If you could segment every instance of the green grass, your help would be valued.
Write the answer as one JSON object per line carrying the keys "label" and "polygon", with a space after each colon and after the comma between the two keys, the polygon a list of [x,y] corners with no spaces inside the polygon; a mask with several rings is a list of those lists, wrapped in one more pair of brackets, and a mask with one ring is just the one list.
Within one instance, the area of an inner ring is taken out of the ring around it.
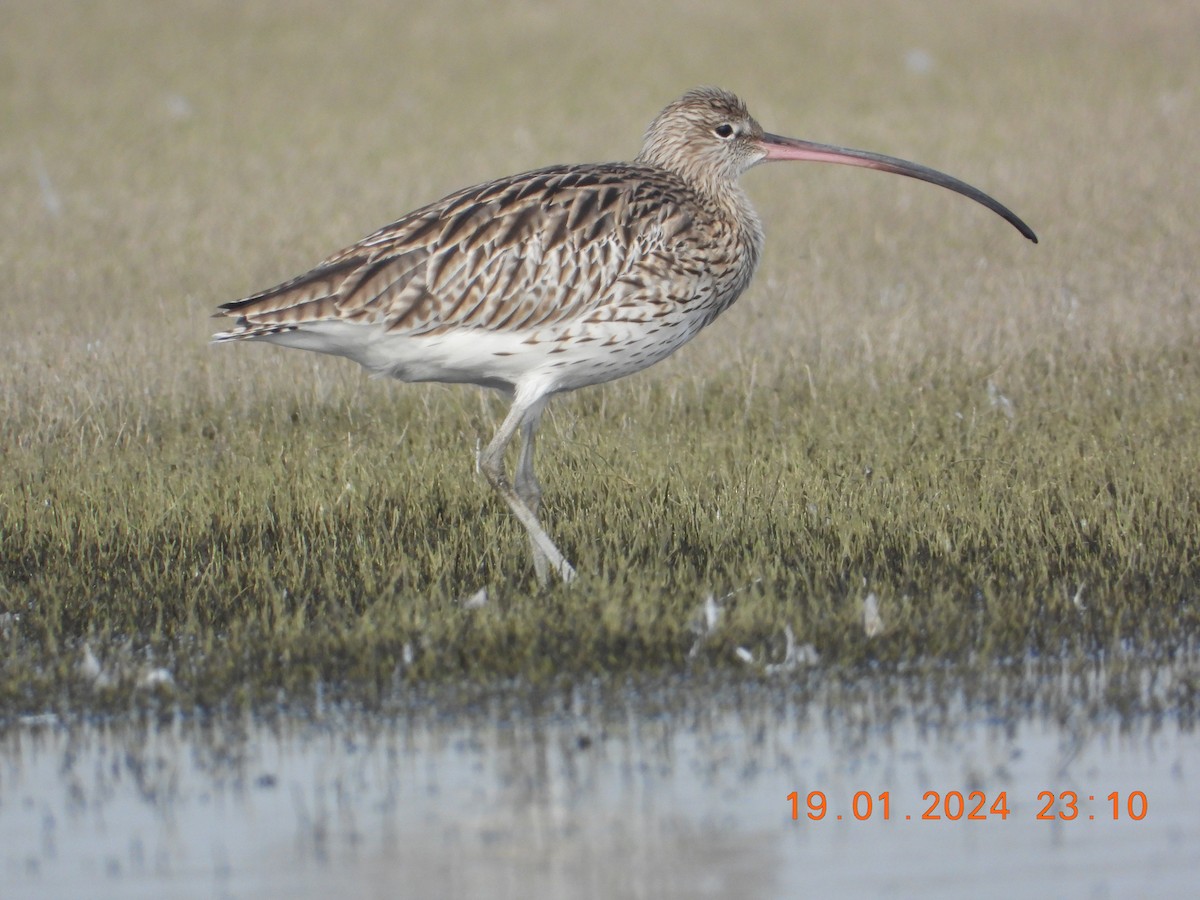
{"label": "green grass", "polygon": [[[680,13],[678,46],[653,43],[664,21],[629,8],[405,13],[386,3],[303,7],[100,4],[51,22],[38,3],[15,4],[5,30],[0,162],[13,183],[0,217],[5,325],[0,363],[0,713],[118,708],[162,701],[204,707],[307,698],[318,683],[367,704],[405,684],[715,667],[743,671],[734,650],[754,653],[753,673],[783,657],[785,627],[820,652],[821,667],[987,665],[1029,657],[1084,659],[1129,652],[1194,668],[1200,596],[1200,370],[1194,236],[1200,232],[1200,64],[1190,47],[1200,16],[1180,8],[1099,4],[1084,11],[999,2],[974,7],[969,26],[935,3],[919,16],[871,4],[869,18],[799,3],[762,4],[759,14]],[[911,156],[979,183],[1027,218],[1044,239],[1036,249],[960,197],[866,173],[781,165],[746,178],[768,227],[768,255],[752,291],[695,344],[650,373],[555,401],[538,446],[549,530],[582,574],[576,585],[537,588],[521,530],[473,471],[473,449],[500,420],[501,402],[473,389],[370,382],[349,364],[271,347],[207,347],[211,307],[292,274],[416,204],[467,182],[559,160],[631,157],[648,117],[686,86],[707,81],[741,90],[768,129]],[[730,595],[720,625],[692,655],[696,611],[707,594]],[[877,595],[885,631],[867,639],[860,612],[867,593]],[[903,68],[914,46],[936,60],[925,76]],[[80,669],[86,646],[100,659],[107,687]],[[171,671],[171,688],[136,687],[155,666]],[[470,610],[461,601],[485,586],[489,603]],[[757,56],[723,53],[736,37]]]}
{"label": "green grass", "polygon": [[[366,402],[350,383],[325,401],[238,412],[202,404],[146,410],[147,425],[80,446],[78,427],[46,442],[29,471],[10,470],[4,482],[4,610],[20,617],[9,636],[0,701],[12,709],[54,704],[74,685],[79,643],[149,654],[172,671],[185,697],[205,705],[245,690],[262,700],[280,686],[302,694],[320,680],[372,695],[405,680],[680,668],[696,638],[689,625],[704,594],[737,591],[700,659],[724,665],[742,645],[764,662],[780,661],[785,625],[834,665],[1095,653],[1133,644],[1140,652],[1167,652],[1195,634],[1200,476],[1192,450],[1200,440],[1196,400],[1163,397],[1151,386],[1187,374],[1188,356],[1179,354],[1118,372],[1105,365],[1088,374],[1087,407],[1031,361],[1030,405],[1007,417],[963,362],[937,361],[946,373],[896,373],[878,390],[849,379],[812,400],[807,384],[784,378],[755,386],[714,375],[702,393],[636,381],[566,403],[547,428],[551,526],[584,574],[576,585],[540,591],[534,581],[519,528],[472,473],[470,443],[483,418],[454,392],[382,391]],[[886,632],[867,641],[858,610],[868,590],[879,596]],[[491,590],[485,609],[464,609],[460,601],[482,585]]]}

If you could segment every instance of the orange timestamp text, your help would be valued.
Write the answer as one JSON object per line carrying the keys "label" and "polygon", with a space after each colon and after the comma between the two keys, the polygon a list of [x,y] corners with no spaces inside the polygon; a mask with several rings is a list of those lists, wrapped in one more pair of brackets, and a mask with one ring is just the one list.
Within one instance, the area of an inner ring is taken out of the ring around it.
{"label": "orange timestamp text", "polygon": [[[787,794],[792,820],[822,821],[828,817],[838,821],[845,819],[861,821],[875,820],[962,821],[1006,820],[1015,813],[1009,807],[1008,791],[1003,791],[990,795],[982,791],[926,791],[922,796],[922,802],[913,813],[893,816],[891,791],[875,794],[865,790],[858,791],[851,796],[843,813],[832,810],[825,791],[813,790],[802,796],[797,790]],[[1055,792],[1047,790],[1038,792],[1036,802],[1031,807],[1033,821],[1122,820],[1142,821],[1148,815],[1148,800],[1145,792],[1138,790],[1125,793],[1114,791],[1099,797],[1070,790]]]}

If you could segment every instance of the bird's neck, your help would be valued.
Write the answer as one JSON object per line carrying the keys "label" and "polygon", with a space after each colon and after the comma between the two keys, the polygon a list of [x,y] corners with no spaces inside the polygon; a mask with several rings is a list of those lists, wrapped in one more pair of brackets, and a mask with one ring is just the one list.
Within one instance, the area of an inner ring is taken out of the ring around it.
{"label": "bird's neck", "polygon": [[764,231],[757,213],[747,196],[738,183],[725,183],[719,195],[715,195],[713,199],[730,219],[736,223],[749,263],[749,275],[756,268],[764,244]]}
{"label": "bird's neck", "polygon": [[716,218],[725,222],[735,236],[744,277],[741,288],[745,287],[755,270],[763,248],[764,234],[760,219],[746,194],[737,180],[716,176],[709,172],[697,172],[684,166],[667,166],[656,163],[652,153],[643,152],[636,163],[664,170],[668,175],[681,181],[714,213]]}

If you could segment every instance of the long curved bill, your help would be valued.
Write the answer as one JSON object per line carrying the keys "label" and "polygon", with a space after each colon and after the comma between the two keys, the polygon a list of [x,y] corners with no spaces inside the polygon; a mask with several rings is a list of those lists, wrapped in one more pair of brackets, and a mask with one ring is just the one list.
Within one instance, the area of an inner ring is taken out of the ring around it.
{"label": "long curved bill", "polygon": [[946,174],[919,164],[871,152],[810,142],[771,134],[762,134],[761,145],[766,154],[764,161],[778,161],[791,160],[825,162],[863,167],[903,175],[928,182],[957,192],[983,205],[1005,219],[1030,241],[1037,243],[1037,236],[1029,226],[1009,209],[977,188]]}

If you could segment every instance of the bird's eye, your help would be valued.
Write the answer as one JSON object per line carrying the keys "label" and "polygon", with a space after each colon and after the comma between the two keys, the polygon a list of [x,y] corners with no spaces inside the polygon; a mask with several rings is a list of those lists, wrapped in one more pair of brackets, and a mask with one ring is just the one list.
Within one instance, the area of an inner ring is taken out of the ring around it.
{"label": "bird's eye", "polygon": [[715,128],[714,132],[718,137],[727,138],[733,136],[734,132],[733,126],[727,123],[722,123]]}

